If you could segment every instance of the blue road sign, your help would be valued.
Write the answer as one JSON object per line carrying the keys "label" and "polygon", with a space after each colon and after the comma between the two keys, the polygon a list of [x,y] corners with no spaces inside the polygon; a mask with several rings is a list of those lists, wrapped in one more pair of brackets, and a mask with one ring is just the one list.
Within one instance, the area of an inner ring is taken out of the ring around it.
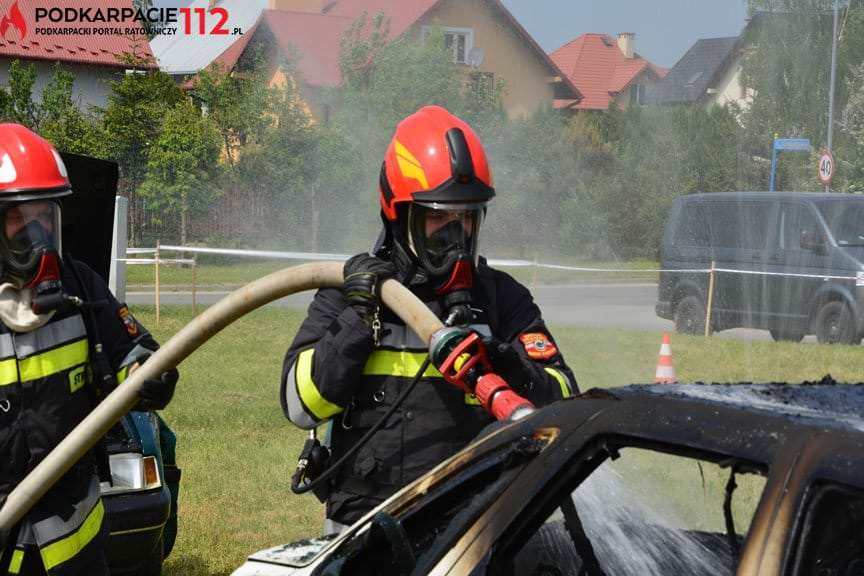
{"label": "blue road sign", "polygon": [[780,152],[805,152],[809,153],[811,150],[811,145],[809,139],[803,138],[788,138],[786,139],[775,139],[773,146],[769,187],[770,192],[775,190],[775,180],[777,160]]}

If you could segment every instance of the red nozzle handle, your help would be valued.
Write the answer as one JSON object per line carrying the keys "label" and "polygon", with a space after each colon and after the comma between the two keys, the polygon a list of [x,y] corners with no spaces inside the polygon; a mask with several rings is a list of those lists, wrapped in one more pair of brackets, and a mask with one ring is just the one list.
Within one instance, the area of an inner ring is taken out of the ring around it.
{"label": "red nozzle handle", "polygon": [[[490,367],[485,354],[485,348],[476,332],[471,332],[450,352],[444,362],[439,366],[439,370],[448,382],[457,386],[469,393],[474,392],[466,380],[469,372],[479,364],[485,371],[489,371]],[[464,361],[459,365],[460,358]]]}
{"label": "red nozzle handle", "polygon": [[479,377],[475,390],[475,395],[484,407],[499,421],[508,420],[520,408],[533,408],[533,404],[513,391],[507,383],[501,377],[494,373],[487,373]]}

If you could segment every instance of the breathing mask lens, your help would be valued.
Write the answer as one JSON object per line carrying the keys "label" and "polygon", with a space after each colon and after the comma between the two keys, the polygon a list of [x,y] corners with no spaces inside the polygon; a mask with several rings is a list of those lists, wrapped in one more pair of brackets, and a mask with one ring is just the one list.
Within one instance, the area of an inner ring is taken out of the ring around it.
{"label": "breathing mask lens", "polygon": [[425,205],[416,203],[411,206],[410,218],[411,230],[411,240],[418,257],[434,276],[446,274],[460,256],[467,257],[471,262],[475,259],[478,236],[484,213],[483,205],[470,205],[458,206],[437,204],[433,205]]}
{"label": "breathing mask lens", "polygon": [[10,206],[0,212],[4,232],[0,246],[2,253],[2,280],[10,282],[20,287],[28,284],[39,270],[42,257],[46,252],[60,253],[60,206],[52,201],[31,201]]}

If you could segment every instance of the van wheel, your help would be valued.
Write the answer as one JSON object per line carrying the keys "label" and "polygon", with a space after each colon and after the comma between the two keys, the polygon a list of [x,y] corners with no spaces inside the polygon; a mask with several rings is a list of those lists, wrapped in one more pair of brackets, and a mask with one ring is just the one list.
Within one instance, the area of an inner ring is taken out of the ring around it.
{"label": "van wheel", "polygon": [[674,320],[677,333],[700,336],[705,334],[705,307],[700,298],[691,295],[683,298],[675,309]]}
{"label": "van wheel", "polygon": [[839,301],[833,301],[827,303],[820,308],[815,319],[816,334],[819,343],[838,344],[856,344],[860,342],[860,338],[856,333],[852,311],[846,303]]}
{"label": "van wheel", "polygon": [[802,341],[804,337],[803,333],[794,332],[782,329],[771,329],[770,332],[772,339],[777,342],[786,342],[797,343]]}

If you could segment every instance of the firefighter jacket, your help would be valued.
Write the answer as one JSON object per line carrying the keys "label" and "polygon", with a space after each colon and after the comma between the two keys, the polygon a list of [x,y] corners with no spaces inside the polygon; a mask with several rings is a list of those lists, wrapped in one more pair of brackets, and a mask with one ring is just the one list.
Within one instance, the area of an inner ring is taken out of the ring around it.
{"label": "firefighter jacket", "polygon": [[[281,388],[281,403],[286,416],[297,426],[309,430],[332,418],[331,463],[355,444],[381,417],[417,373],[428,352],[428,346],[393,313],[382,306],[380,315],[383,326],[376,346],[372,332],[348,304],[339,289],[322,289],[316,294],[309,311],[284,360]],[[432,365],[402,405],[359,451],[344,465],[333,484],[327,507],[327,518],[350,525],[398,489],[465,447],[492,419],[474,398],[447,382]],[[544,405],[576,392],[576,381],[552,339],[528,290],[505,273],[488,268],[481,259],[472,292],[473,330],[512,345],[518,356],[515,366],[493,368],[519,393],[537,405]],[[427,287],[412,287],[412,291],[441,319],[446,315],[441,303]]]}
{"label": "firefighter jacket", "polygon": [[[99,395],[111,391],[97,389],[93,376],[94,338],[90,331],[98,332],[111,369],[122,383],[130,366],[156,348],[156,344],[148,333],[112,295],[100,277],[83,263],[66,261],[62,270],[62,282],[67,293],[94,303],[93,328],[88,312],[71,307],[58,310],[46,324],[30,332],[16,334],[0,323],[0,481],[0,497],[4,497],[95,407]],[[27,554],[38,552],[48,576],[79,574],[97,555],[102,555],[107,528],[103,522],[104,511],[95,469],[95,457],[89,453],[71,469],[28,513],[16,528],[16,547],[6,550],[0,566],[8,564],[10,574],[18,573]],[[76,265],[77,278],[68,268]]]}

